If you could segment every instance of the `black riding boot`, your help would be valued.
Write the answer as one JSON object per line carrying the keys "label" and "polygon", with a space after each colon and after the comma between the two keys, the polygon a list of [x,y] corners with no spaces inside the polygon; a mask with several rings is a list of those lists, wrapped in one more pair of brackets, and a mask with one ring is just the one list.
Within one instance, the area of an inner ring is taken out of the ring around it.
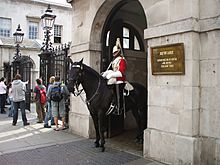
{"label": "black riding boot", "polygon": [[108,115],[112,113],[113,111],[113,114],[118,115],[120,115],[122,113],[124,108],[122,107],[124,107],[123,103],[124,105],[123,96],[123,91],[125,84],[123,83],[121,84],[115,84],[113,87],[114,96],[112,100],[111,104],[107,112],[106,111],[106,115]]}
{"label": "black riding boot", "polygon": [[123,91],[125,84],[123,83],[121,84],[116,84],[115,87],[115,93],[116,107],[114,112],[112,112],[116,115],[121,115],[123,111],[124,107],[123,92]]}

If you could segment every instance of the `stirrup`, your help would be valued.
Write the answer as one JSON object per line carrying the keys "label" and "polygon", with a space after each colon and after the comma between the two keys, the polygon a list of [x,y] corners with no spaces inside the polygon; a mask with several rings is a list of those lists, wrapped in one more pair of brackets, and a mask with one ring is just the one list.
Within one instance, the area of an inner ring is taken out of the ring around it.
{"label": "stirrup", "polygon": [[106,111],[106,116],[110,114],[111,114],[115,107],[115,104],[114,106],[111,102],[111,104],[107,112]]}

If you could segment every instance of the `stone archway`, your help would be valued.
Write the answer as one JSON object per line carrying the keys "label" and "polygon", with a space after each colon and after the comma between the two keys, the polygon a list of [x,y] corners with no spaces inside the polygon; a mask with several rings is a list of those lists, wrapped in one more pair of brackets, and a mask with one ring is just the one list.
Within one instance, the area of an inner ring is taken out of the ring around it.
{"label": "stone archway", "polygon": [[[115,2],[105,1],[101,6],[97,12],[93,23],[90,35],[90,43],[92,48],[95,44],[99,49],[97,50],[99,55],[99,62],[100,66],[97,66],[97,70],[104,71],[108,66],[112,58],[111,55],[111,51],[115,43],[116,37],[121,37],[122,47],[123,45],[123,36],[122,32],[123,28],[128,28],[130,35],[129,41],[131,47],[124,48],[125,57],[126,57],[128,65],[127,75],[128,81],[138,82],[142,84],[147,87],[146,81],[147,77],[147,70],[146,45],[144,39],[144,31],[147,27],[146,17],[144,11],[143,7],[139,1],[123,1]],[[136,127],[135,121],[131,113],[129,113],[124,121],[123,117],[116,118],[116,117],[109,119],[109,123],[108,136],[111,137],[121,133],[124,129],[128,130]],[[111,39],[106,39],[109,31],[114,32]],[[121,123],[120,126],[116,124],[118,128],[113,128],[110,123]],[[135,41],[138,42],[139,48],[134,47],[134,39],[136,39]],[[120,33],[115,32],[118,30]],[[93,65],[93,63],[90,64]],[[120,121],[123,120],[123,122]]]}
{"label": "stone archway", "polygon": [[[72,42],[71,49],[71,57],[73,61],[78,61],[82,58],[84,58],[84,62],[99,72],[101,71],[102,62],[103,42],[105,28],[107,27],[107,21],[105,20],[110,20],[117,10],[125,9],[125,12],[129,12],[129,8],[134,5],[134,4],[138,6],[138,10],[140,9],[144,16],[144,25],[141,25],[142,28],[137,28],[140,26],[135,23],[127,19],[123,22],[132,27],[139,33],[141,33],[140,37],[142,42],[144,55],[146,59],[146,50],[146,46],[144,42],[144,28],[146,28],[146,17],[143,8],[141,4],[138,0],[108,0],[106,1],[91,3],[90,1],[83,1],[71,2],[74,9],[74,14],[73,18],[75,21],[73,27],[73,34],[74,38]],[[71,105],[69,117],[71,131],[80,135],[88,137],[94,137],[94,132],[93,123],[90,116],[86,106],[82,102],[80,98],[75,98],[71,97]],[[78,126],[78,123],[85,123],[82,125]],[[90,15],[90,17],[86,17],[85,15]],[[128,5],[132,2],[131,6]],[[129,57],[134,59],[134,57]],[[146,64],[146,60],[145,61],[144,63]]]}

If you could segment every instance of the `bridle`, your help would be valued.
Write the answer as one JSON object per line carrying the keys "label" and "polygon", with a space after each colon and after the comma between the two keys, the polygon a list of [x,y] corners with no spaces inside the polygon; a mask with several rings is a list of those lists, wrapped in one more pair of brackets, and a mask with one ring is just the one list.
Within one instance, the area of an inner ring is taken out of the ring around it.
{"label": "bridle", "polygon": [[[77,89],[76,90],[78,92],[75,92],[75,90],[73,91],[74,96],[80,96],[80,97],[85,104],[90,105],[90,102],[94,99],[97,94],[98,96],[98,92],[100,87],[101,81],[99,76],[99,79],[98,85],[96,89],[96,90],[90,99],[83,99],[82,95],[81,95],[83,90],[85,89],[80,89],[79,91],[79,86],[81,83],[81,81],[77,81],[81,79],[81,77],[83,74],[82,66],[78,64],[79,65],[74,64],[73,63],[72,68],[78,68],[80,69],[80,73],[78,75],[76,80],[73,85],[74,85],[74,89]],[[72,77],[71,79],[70,77],[70,81],[73,81]]]}

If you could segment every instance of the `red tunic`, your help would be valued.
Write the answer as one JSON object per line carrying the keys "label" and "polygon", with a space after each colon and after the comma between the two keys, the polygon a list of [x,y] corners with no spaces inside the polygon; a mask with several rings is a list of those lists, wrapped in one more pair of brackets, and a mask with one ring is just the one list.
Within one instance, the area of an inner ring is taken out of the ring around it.
{"label": "red tunic", "polygon": [[126,69],[126,62],[124,58],[125,57],[118,56],[112,63],[113,72],[114,71],[120,71],[122,75],[122,77],[117,77],[116,80],[119,81],[123,81],[123,83],[126,79],[125,73]]}

